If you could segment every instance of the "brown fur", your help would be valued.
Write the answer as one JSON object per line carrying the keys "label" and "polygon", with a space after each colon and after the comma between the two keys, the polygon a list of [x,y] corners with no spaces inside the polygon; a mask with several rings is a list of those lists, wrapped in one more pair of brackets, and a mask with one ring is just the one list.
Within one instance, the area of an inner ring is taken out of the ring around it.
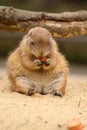
{"label": "brown fur", "polygon": [[[59,51],[56,43],[49,32],[49,31],[41,27],[37,27],[32,29],[25,35],[18,48],[9,56],[7,64],[8,70],[8,76],[11,82],[11,88],[15,91],[22,93],[31,95],[35,93],[40,93],[45,94],[52,93],[56,95],[62,96],[65,92],[66,85],[67,79],[67,74],[68,70],[67,63],[64,57]],[[44,63],[41,62],[40,57],[45,57],[46,59]]]}

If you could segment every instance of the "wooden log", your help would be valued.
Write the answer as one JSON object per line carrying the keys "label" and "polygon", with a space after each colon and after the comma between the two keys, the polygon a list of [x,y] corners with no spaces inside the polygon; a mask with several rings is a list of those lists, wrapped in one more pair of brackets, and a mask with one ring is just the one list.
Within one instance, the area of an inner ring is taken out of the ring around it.
{"label": "wooden log", "polygon": [[87,34],[87,11],[68,12],[60,13],[54,13],[38,12],[34,12],[22,10],[13,8],[14,7],[0,6],[0,30],[3,30],[13,32],[17,32],[17,31],[26,33],[28,30],[34,27],[39,26],[47,28],[52,34],[55,37],[62,37],[64,38],[76,36],[80,35]]}

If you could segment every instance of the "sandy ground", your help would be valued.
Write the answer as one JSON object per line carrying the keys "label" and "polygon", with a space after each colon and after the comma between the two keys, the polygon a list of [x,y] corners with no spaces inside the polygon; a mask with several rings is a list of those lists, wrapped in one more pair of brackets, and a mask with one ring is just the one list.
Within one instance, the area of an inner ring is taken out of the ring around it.
{"label": "sandy ground", "polygon": [[84,126],[83,130],[87,130],[87,67],[76,66],[71,67],[70,71],[71,71],[68,77],[68,80],[66,94],[63,98],[59,97],[51,96],[53,95],[48,95],[37,97],[31,97],[14,92],[11,92],[9,88],[9,83],[7,79],[5,63],[4,62],[0,62],[0,130],[67,130],[67,124],[71,119],[76,117],[80,118],[84,125]]}

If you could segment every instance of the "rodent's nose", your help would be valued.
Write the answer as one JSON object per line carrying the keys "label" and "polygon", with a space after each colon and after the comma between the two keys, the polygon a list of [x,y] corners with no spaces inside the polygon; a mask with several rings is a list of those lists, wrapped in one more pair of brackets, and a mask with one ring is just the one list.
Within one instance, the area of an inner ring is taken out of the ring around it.
{"label": "rodent's nose", "polygon": [[38,58],[43,62],[47,61],[46,60],[46,58],[44,57],[40,57],[42,58]]}

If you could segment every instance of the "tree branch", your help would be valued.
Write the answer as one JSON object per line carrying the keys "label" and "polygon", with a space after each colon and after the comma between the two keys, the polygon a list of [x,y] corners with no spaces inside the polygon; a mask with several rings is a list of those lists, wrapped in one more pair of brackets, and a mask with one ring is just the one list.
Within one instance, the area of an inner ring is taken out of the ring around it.
{"label": "tree branch", "polygon": [[55,37],[71,37],[80,35],[85,34],[87,34],[87,11],[68,12],[66,12],[57,14],[53,13],[39,12],[34,12],[26,11],[18,9],[16,9],[12,7],[0,6],[0,29],[3,30],[15,32],[16,31],[22,32],[26,32],[33,27],[40,26],[47,28],[52,34]]}

